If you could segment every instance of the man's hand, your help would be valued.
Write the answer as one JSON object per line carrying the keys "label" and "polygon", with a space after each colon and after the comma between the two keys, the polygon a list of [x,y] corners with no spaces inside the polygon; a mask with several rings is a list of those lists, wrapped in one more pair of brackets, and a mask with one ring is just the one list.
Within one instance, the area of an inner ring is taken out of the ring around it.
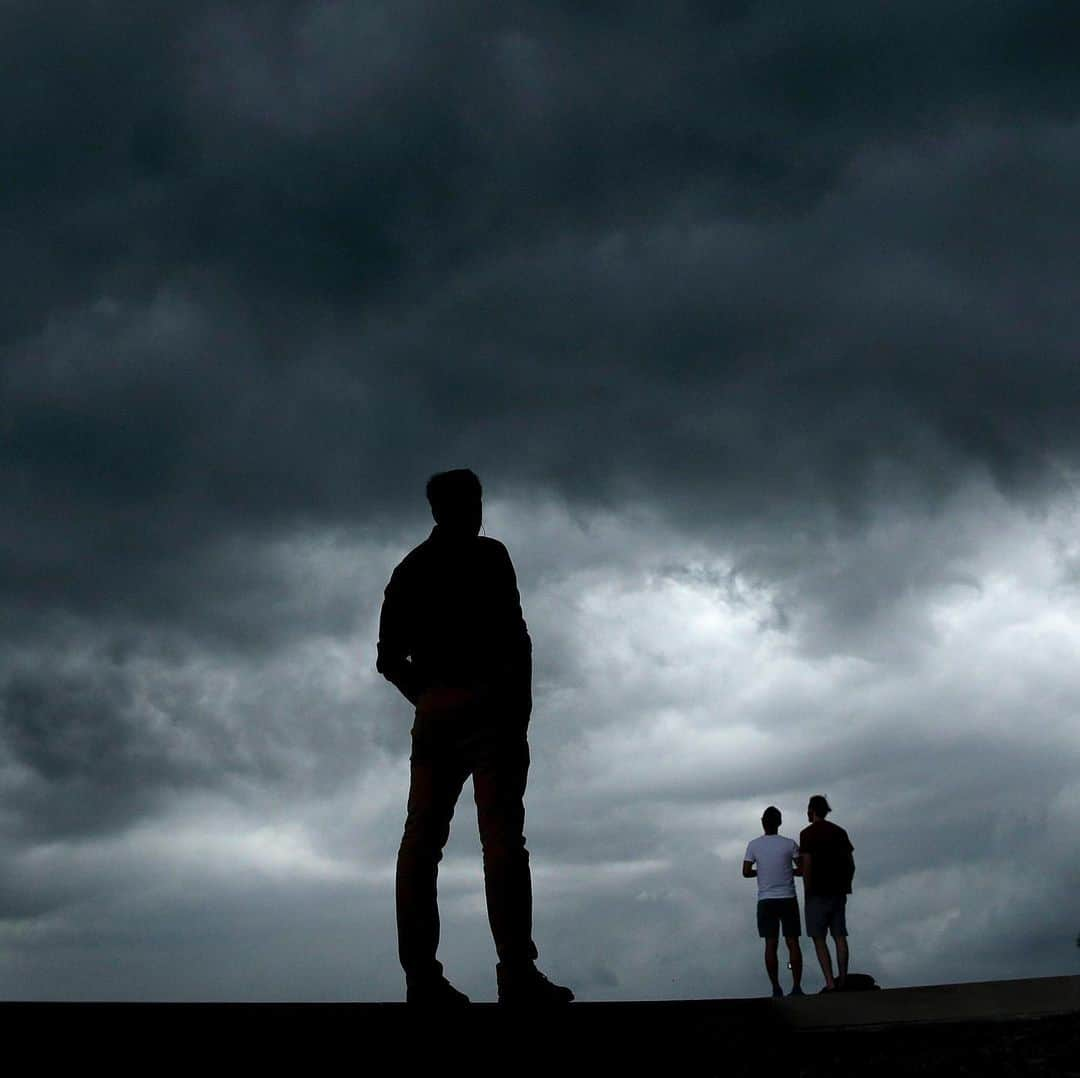
{"label": "man's hand", "polygon": [[749,861],[744,861],[742,867],[742,875],[744,878],[751,879],[756,878],[757,872],[755,864]]}

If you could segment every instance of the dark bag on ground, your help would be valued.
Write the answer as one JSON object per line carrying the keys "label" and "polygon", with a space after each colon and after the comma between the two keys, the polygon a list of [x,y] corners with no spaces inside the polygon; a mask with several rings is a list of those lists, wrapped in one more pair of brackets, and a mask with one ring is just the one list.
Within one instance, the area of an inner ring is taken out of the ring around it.
{"label": "dark bag on ground", "polygon": [[843,991],[859,991],[880,990],[880,987],[872,976],[867,974],[853,973],[849,973],[845,980]]}

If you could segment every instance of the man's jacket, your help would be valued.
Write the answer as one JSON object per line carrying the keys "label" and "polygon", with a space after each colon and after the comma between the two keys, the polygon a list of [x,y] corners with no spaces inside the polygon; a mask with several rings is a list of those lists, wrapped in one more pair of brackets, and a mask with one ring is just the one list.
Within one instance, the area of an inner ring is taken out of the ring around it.
{"label": "man's jacket", "polygon": [[522,612],[514,569],[506,548],[499,541],[485,537],[463,537],[445,533],[437,524],[429,538],[409,553],[395,569],[385,591],[380,621],[377,669],[414,704],[425,690],[436,688],[475,689],[516,710],[531,708],[531,643]]}

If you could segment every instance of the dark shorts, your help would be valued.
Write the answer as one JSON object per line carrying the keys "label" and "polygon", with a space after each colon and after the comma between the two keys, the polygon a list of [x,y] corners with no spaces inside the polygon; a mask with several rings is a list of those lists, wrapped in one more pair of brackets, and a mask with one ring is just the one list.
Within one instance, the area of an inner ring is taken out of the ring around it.
{"label": "dark shorts", "polygon": [[829,930],[834,938],[847,936],[846,917],[846,895],[823,896],[811,895],[805,897],[805,913],[807,933],[811,938],[823,938]]}
{"label": "dark shorts", "polygon": [[759,900],[757,906],[757,924],[760,938],[778,939],[781,934],[787,939],[801,936],[799,904],[797,898],[766,899]]}

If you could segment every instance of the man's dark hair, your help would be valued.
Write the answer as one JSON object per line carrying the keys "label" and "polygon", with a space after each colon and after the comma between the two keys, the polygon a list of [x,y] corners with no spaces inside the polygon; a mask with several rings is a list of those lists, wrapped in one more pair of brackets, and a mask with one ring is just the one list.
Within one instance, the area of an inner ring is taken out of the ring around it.
{"label": "man's dark hair", "polygon": [[455,469],[432,475],[426,484],[426,495],[434,516],[438,521],[448,507],[452,509],[463,502],[469,502],[482,497],[482,487],[478,476],[469,469]]}
{"label": "man's dark hair", "polygon": [[764,810],[762,817],[762,823],[767,831],[774,832],[778,829],[782,821],[782,815],[780,811],[777,807],[771,805]]}
{"label": "man's dark hair", "polygon": [[808,804],[808,810],[815,815],[824,818],[831,812],[831,807],[824,795],[817,794],[811,797]]}

